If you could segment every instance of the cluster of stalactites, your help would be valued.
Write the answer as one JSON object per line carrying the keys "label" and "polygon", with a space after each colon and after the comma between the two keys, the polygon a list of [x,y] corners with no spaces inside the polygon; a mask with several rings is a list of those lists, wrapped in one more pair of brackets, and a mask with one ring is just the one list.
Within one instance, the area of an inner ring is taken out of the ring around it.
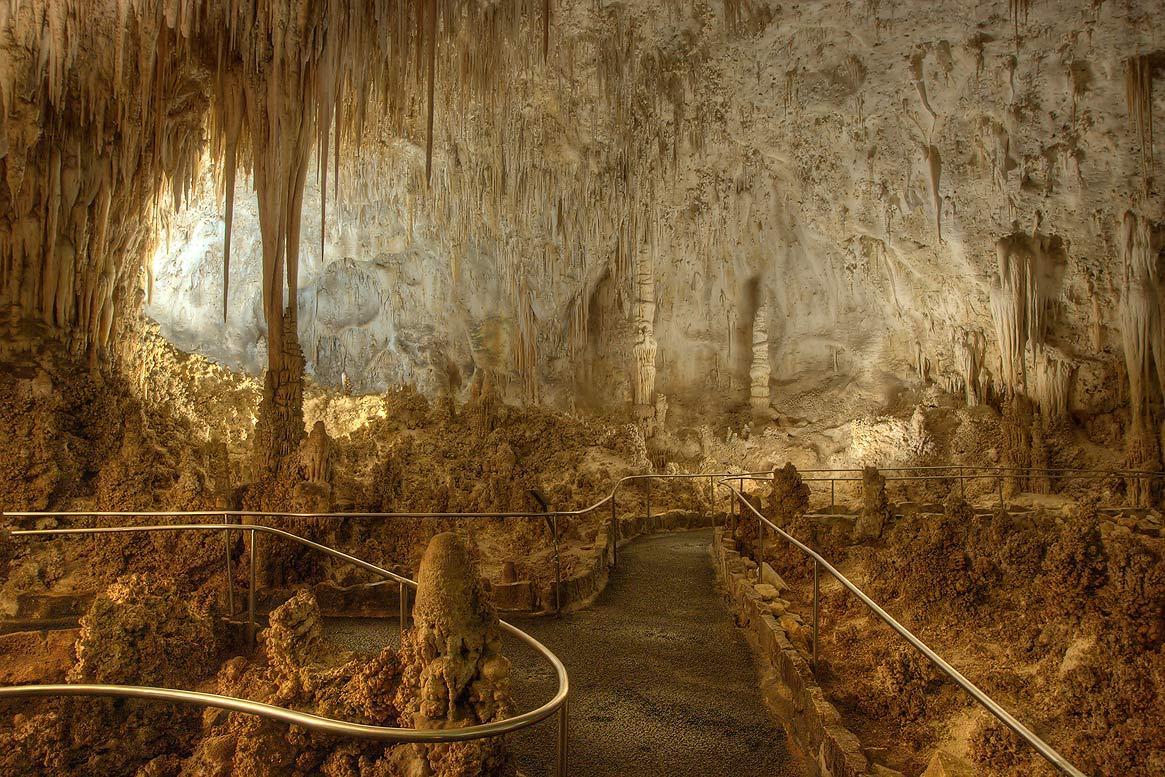
{"label": "cluster of stalactites", "polygon": [[[464,94],[483,88],[498,91],[500,68],[542,62],[549,40],[549,4],[543,0],[484,5],[463,0],[353,0],[349,2],[273,2],[269,0],[98,0],[106,6],[62,0],[0,0],[0,105],[0,164],[7,187],[0,229],[4,298],[23,314],[78,333],[92,349],[108,342],[115,301],[130,295],[155,232],[158,197],[167,191],[180,208],[195,186],[207,136],[226,199],[228,261],[235,171],[241,163],[252,171],[259,205],[264,257],[263,286],[272,368],[280,367],[283,312],[294,316],[304,181],[313,152],[323,172],[343,141],[350,146],[381,128],[400,131],[418,113],[424,116],[431,160],[438,42],[447,39],[456,69],[448,78]],[[521,45],[536,24],[543,34],[540,46]]]}
{"label": "cluster of stalactites", "polygon": [[1005,390],[1011,393],[1025,393],[1027,384],[1026,354],[1029,347],[1034,355],[1044,346],[1047,336],[1049,311],[1059,290],[1059,277],[1066,259],[1065,249],[1059,237],[1039,232],[1040,221],[1038,214],[1032,233],[1013,233],[996,242],[998,269],[990,293],[991,312],[1000,354],[1000,374]]}
{"label": "cluster of stalactites", "polygon": [[[198,79],[180,63],[182,56],[157,36],[150,44],[128,50],[115,32],[116,15],[93,14],[83,4],[34,0],[15,4],[0,0],[0,25],[0,302],[11,307],[12,318],[42,322],[96,362],[108,351],[118,310],[137,308],[140,265],[123,259],[147,254],[156,235],[159,198],[167,191],[177,203],[186,200],[197,178],[202,145],[201,119],[207,105]],[[107,77],[109,73],[125,74],[121,88],[114,89]]]}
{"label": "cluster of stalactites", "polygon": [[1072,379],[1076,369],[1074,364],[1056,349],[1046,346],[1034,353],[1028,371],[1028,394],[1038,405],[1041,419],[1045,426],[1051,426],[1067,419],[1069,414]]}

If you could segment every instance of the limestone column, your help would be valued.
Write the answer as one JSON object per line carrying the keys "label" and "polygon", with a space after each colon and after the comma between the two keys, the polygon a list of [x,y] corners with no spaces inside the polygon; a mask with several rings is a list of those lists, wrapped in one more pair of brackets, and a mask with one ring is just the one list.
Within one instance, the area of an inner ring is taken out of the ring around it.
{"label": "limestone column", "polygon": [[655,416],[655,391],[657,342],[654,335],[654,319],[656,303],[654,298],[655,286],[652,262],[648,259],[641,259],[638,265],[636,280],[637,296],[636,301],[635,342],[633,346],[632,401],[635,418],[641,422],[649,421]]}
{"label": "limestone column", "polygon": [[771,418],[769,381],[770,377],[769,349],[766,306],[762,305],[758,309],[754,320],[752,340],[752,359],[750,369],[750,402],[754,420],[767,422]]}
{"label": "limestone column", "polygon": [[283,316],[280,341],[281,351],[279,358],[271,359],[273,365],[266,371],[264,393],[259,406],[254,441],[254,450],[257,478],[273,473],[284,458],[297,450],[305,435],[303,415],[303,376],[305,365],[304,355],[298,339],[295,315],[287,311]]}

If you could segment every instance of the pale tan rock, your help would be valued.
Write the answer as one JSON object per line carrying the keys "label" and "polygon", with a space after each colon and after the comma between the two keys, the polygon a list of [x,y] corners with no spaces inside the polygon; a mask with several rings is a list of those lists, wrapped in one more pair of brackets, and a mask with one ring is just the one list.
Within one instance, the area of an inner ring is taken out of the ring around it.
{"label": "pale tan rock", "polygon": [[941,750],[936,750],[929,763],[927,768],[920,777],[978,777],[978,773],[969,763],[958,757]]}

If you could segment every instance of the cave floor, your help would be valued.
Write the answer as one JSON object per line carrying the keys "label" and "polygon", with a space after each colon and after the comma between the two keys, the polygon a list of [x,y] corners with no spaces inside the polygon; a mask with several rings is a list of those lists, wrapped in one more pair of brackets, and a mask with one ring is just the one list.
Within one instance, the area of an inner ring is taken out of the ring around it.
{"label": "cave floor", "polygon": [[[711,531],[655,535],[632,542],[620,550],[620,563],[608,585],[591,606],[559,618],[519,618],[513,623],[540,640],[565,662],[571,681],[569,774],[589,777],[632,774],[703,777],[738,776],[792,777],[806,773],[786,747],[785,734],[764,706],[753,655],[716,589],[708,554]],[[530,650],[509,639],[506,649],[514,664],[514,694],[519,710],[531,709],[551,697],[554,687],[552,671]],[[553,717],[513,738],[518,770],[529,777],[553,773],[555,726]],[[334,621],[328,636],[350,648],[370,649],[396,639],[392,623]]]}

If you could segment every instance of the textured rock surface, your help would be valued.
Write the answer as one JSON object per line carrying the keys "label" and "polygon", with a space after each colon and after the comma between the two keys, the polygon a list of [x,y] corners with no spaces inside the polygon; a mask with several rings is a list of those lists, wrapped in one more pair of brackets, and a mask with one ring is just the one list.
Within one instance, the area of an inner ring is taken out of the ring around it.
{"label": "textured rock surface", "polygon": [[[149,775],[150,764],[174,760],[177,755],[188,752],[197,736],[201,715],[195,708],[131,700],[117,700],[76,697],[25,704],[7,704],[2,711],[7,720],[0,728],[0,773],[7,775],[46,773],[93,775],[134,772],[140,768]],[[74,646],[75,660],[67,675],[68,683],[100,683],[192,688],[215,671],[219,658],[219,646],[209,617],[169,580],[135,575],[119,580],[98,597],[82,619],[80,633]]]}
{"label": "textured rock surface", "polygon": [[[498,720],[512,715],[509,661],[501,653],[501,634],[493,608],[481,587],[480,577],[462,541],[450,532],[433,537],[420,564],[412,628],[403,636],[401,652],[402,678],[397,697],[402,724],[417,728],[455,728]],[[496,775],[513,773],[503,742],[484,741],[402,748],[398,756],[406,772],[451,777],[466,774]]]}
{"label": "textured rock surface", "polygon": [[[915,375],[976,397],[997,389],[1024,387],[1043,405],[1095,409],[1108,401],[1094,391],[1098,383],[1119,380],[1121,339],[1138,315],[1129,299],[1158,282],[1142,258],[1159,250],[1160,193],[1153,183],[1149,136],[1139,128],[1163,99],[1151,88],[1165,52],[1152,1],[1098,8],[1068,2],[911,7],[827,0],[790,5],[562,4],[552,28],[551,63],[567,69],[569,94],[537,75],[521,85],[529,106],[509,124],[496,118],[479,129],[538,128],[515,162],[521,173],[483,221],[463,207],[478,192],[475,174],[497,176],[498,162],[453,122],[438,127],[435,154],[439,175],[432,205],[406,184],[353,185],[344,191],[321,256],[314,224],[306,224],[300,328],[316,374],[335,384],[344,370],[365,388],[407,379],[437,392],[447,363],[462,373],[480,367],[534,368],[539,384],[631,402],[656,370],[659,389],[672,396],[715,387],[731,402],[746,398],[756,311],[767,311],[768,354],[775,383],[806,371],[840,372],[865,385]],[[218,348],[209,305],[219,270],[212,207],[200,204],[178,241],[158,258],[155,311],[184,345]],[[256,368],[247,348],[263,327],[242,303],[221,358]],[[406,144],[389,148],[368,177],[409,181],[416,152]],[[245,279],[260,257],[241,240],[236,271]],[[614,92],[623,111],[607,116],[584,107]],[[235,230],[256,235],[258,218],[240,211]],[[307,202],[318,203],[318,185],[308,181]]]}

